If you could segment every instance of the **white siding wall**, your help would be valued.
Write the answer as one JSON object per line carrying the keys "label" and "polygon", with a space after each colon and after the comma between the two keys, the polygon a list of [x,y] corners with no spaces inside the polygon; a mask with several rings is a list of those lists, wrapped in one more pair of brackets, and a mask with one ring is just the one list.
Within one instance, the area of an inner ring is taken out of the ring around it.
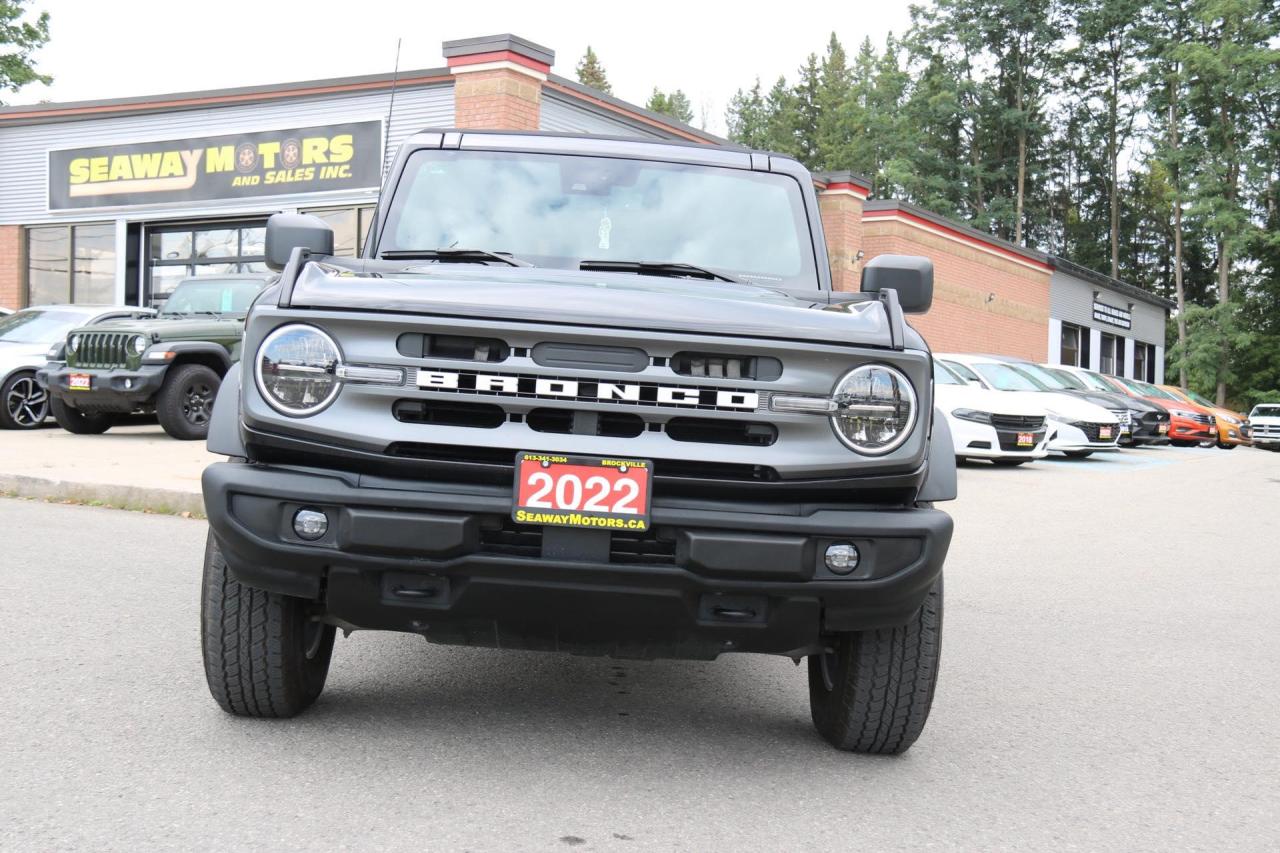
{"label": "white siding wall", "polygon": [[598,111],[559,97],[544,91],[541,102],[539,129],[547,131],[585,133],[601,135],[653,138],[674,138],[655,129],[647,128],[637,123],[632,123],[620,118],[615,119]]}
{"label": "white siding wall", "polygon": [[[113,218],[85,210],[50,213],[47,208],[48,150],[162,140],[366,120],[386,121],[389,94],[383,92],[288,100],[257,104],[25,126],[0,129],[0,224],[29,224],[58,221],[88,221]],[[453,125],[454,109],[452,83],[433,86],[401,89],[396,93],[395,112],[387,140],[389,157],[409,134],[428,127],[447,127]],[[207,210],[262,210],[297,205],[298,196],[269,199],[241,199],[208,205]],[[136,218],[165,215],[163,206],[155,206]],[[196,214],[189,205],[179,210]]]}

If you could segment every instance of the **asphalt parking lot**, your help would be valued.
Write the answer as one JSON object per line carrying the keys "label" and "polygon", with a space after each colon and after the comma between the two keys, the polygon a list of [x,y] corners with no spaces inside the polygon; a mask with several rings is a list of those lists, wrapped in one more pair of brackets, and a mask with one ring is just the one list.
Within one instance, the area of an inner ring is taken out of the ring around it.
{"label": "asphalt parking lot", "polygon": [[809,726],[804,670],[785,660],[730,656],[713,663],[611,661],[525,653],[431,647],[412,637],[359,633],[337,644],[327,692],[312,711],[294,721],[243,721],[224,716],[206,694],[198,648],[198,593],[203,521],[0,498],[0,612],[8,639],[0,648],[0,847],[11,849],[109,848],[474,850],[1134,849],[1275,850],[1280,800],[1279,572],[1280,453],[1169,448],[1005,469],[976,464],[962,469],[956,537],[948,566],[943,668],[931,721],[913,751],[896,759],[858,757],[832,751]]}

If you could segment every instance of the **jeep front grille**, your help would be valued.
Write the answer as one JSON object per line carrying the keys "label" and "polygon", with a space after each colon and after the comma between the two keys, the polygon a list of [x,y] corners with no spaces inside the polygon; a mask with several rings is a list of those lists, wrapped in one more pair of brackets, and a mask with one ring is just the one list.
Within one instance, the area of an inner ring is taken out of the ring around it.
{"label": "jeep front grille", "polygon": [[68,352],[68,363],[72,366],[91,368],[103,368],[124,367],[127,363],[127,348],[129,341],[135,335],[128,333],[96,332],[98,333],[79,333],[79,345],[74,353]]}

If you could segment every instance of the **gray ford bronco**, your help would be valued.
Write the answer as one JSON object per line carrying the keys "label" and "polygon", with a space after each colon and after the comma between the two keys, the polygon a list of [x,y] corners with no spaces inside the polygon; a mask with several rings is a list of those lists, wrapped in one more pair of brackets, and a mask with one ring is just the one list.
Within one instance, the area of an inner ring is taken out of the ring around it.
{"label": "gray ford bronco", "polygon": [[210,525],[203,579],[202,642],[208,685],[223,710],[247,717],[287,717],[307,709],[323,690],[337,630],[381,629],[420,634],[430,642],[638,658],[711,659],[730,651],[807,658],[812,718],[820,734],[842,750],[893,754],[907,749],[924,729],[938,672],[943,598],[942,569],[953,525],[932,503],[955,498],[952,441],[933,407],[931,353],[903,315],[929,309],[933,269],[925,258],[881,255],[865,265],[859,293],[833,291],[812,177],[792,158],[738,149],[536,133],[427,131],[407,140],[390,170],[362,258],[333,258],[333,233],[314,217],[280,213],[267,224],[267,262],[282,273],[248,312],[242,359],[221,384],[208,449],[229,458],[205,470],[202,487]]}

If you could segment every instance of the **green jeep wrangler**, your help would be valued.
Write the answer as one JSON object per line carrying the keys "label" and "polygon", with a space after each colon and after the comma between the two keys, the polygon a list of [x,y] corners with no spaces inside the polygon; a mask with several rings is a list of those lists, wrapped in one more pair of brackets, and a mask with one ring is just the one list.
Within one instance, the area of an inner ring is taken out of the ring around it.
{"label": "green jeep wrangler", "polygon": [[63,349],[64,363],[57,363],[55,354],[41,377],[49,389],[52,414],[62,428],[77,434],[99,434],[112,427],[116,415],[154,412],[166,433],[180,440],[206,439],[212,407],[224,374],[239,357],[247,310],[267,282],[263,276],[229,275],[185,279],[177,286],[154,318],[118,322],[71,330]]}

